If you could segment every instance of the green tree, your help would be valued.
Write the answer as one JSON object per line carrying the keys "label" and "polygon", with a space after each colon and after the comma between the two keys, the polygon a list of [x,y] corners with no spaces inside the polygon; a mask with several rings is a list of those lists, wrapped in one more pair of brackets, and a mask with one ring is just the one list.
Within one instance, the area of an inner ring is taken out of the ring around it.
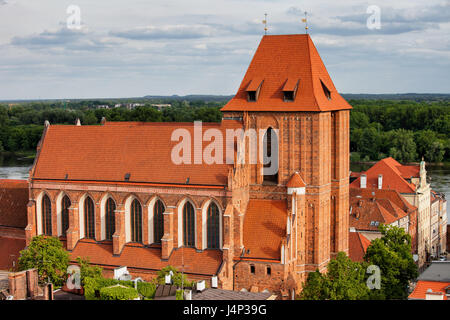
{"label": "green tree", "polygon": [[84,280],[88,277],[93,279],[97,279],[102,277],[102,268],[98,266],[90,265],[88,257],[84,258],[80,257],[77,257],[77,263],[79,264],[80,268],[80,275],[81,285],[84,286]]}
{"label": "green tree", "polygon": [[336,258],[331,260],[328,265],[326,274],[322,274],[318,271],[309,274],[308,279],[300,295],[301,299],[310,300],[360,300],[367,299],[369,295],[369,290],[365,281],[365,269],[359,262],[354,262],[343,252],[339,252]]}
{"label": "green tree", "polygon": [[179,287],[181,287],[183,282],[183,287],[191,287],[193,283],[187,280],[187,279],[186,275],[181,273],[175,268],[171,266],[168,266],[161,269],[161,270],[157,272],[158,276],[157,277],[157,282],[161,284],[165,284],[165,276],[171,273],[172,271],[172,278],[173,284]]}
{"label": "green tree", "polygon": [[21,251],[21,255],[19,259],[19,266],[20,270],[26,270],[32,268],[37,268],[40,282],[44,283],[48,281],[52,283],[56,286],[62,285],[66,277],[66,273],[69,262],[69,255],[58,238],[40,235],[33,238],[30,244],[26,249]]}
{"label": "green tree", "polygon": [[389,155],[394,158],[401,162],[409,162],[413,161],[417,159],[416,144],[414,140],[414,136],[412,131],[407,130],[403,129],[397,129],[391,131],[387,133],[386,141],[388,141],[389,151]]}
{"label": "green tree", "polygon": [[379,267],[381,271],[381,290],[383,295],[388,299],[405,299],[408,294],[408,290],[409,282],[417,278],[418,274],[417,266],[414,262],[411,251],[411,236],[405,233],[404,229],[397,227],[380,225],[379,229],[383,237],[373,240],[367,249],[364,259],[367,263],[375,265]]}

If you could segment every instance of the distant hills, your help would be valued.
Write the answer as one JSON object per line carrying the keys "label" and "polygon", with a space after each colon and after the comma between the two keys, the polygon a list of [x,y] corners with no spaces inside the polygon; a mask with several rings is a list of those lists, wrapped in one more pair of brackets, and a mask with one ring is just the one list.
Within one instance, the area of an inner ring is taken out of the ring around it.
{"label": "distant hills", "polygon": [[[80,99],[46,99],[0,100],[0,103],[14,103],[37,102],[35,101],[44,102],[54,102],[67,100],[74,101],[93,101],[124,102],[143,101],[147,100],[152,101],[182,101],[225,102],[229,101],[234,95],[187,95],[183,96],[175,95],[168,96],[156,95],[147,95],[143,97],[115,98],[102,98]],[[450,101],[450,94],[430,93],[413,93],[391,94],[357,94],[345,93],[341,95],[347,100],[360,100],[364,99],[369,100],[407,100],[419,102],[427,101],[431,102],[436,101]]]}

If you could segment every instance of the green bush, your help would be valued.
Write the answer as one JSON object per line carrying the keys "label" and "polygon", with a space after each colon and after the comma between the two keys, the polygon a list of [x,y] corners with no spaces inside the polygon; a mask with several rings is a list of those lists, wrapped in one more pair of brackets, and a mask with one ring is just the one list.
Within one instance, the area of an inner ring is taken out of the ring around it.
{"label": "green bush", "polygon": [[100,292],[102,288],[109,287],[118,284],[120,284],[134,289],[134,285],[132,281],[122,281],[113,279],[101,278],[96,278],[86,277],[84,280],[84,295],[87,300],[100,300]]}
{"label": "green bush", "polygon": [[156,291],[156,284],[151,282],[138,282],[137,285],[138,292],[146,298],[149,299],[153,299],[155,295]]}
{"label": "green bush", "polygon": [[98,266],[92,265],[89,264],[89,257],[84,258],[80,257],[77,257],[77,263],[79,264],[80,268],[80,274],[81,284],[83,287],[85,278],[102,278],[102,268]]}
{"label": "green bush", "polygon": [[180,289],[176,291],[176,300],[184,300],[183,294],[183,290]]}
{"label": "green bush", "polygon": [[138,298],[139,296],[138,292],[133,288],[128,287],[120,285],[116,285],[118,286],[109,287],[105,287],[100,289],[100,300],[132,300]]}

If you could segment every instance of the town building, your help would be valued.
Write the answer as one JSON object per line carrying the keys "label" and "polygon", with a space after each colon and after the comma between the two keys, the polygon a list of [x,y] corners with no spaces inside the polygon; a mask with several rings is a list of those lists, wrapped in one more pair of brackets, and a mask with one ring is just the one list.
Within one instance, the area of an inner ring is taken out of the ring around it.
{"label": "town building", "polygon": [[21,250],[25,248],[26,243],[25,238],[25,229],[27,225],[27,207],[29,196],[28,182],[25,180],[0,180],[0,270],[12,270],[16,269]]}
{"label": "town building", "polygon": [[413,300],[450,300],[450,261],[433,261],[430,265],[418,278],[413,291],[409,296],[408,299]]}
{"label": "town building", "polygon": [[[413,206],[396,191],[374,188],[350,188],[349,231],[349,257],[355,261],[362,261],[362,257],[371,241],[382,236],[379,230],[380,225],[396,226],[404,229],[406,233],[410,234],[412,241],[412,251],[416,253],[416,230],[417,208]],[[361,248],[365,249],[361,252]]]}
{"label": "town building", "polygon": [[423,267],[426,261],[430,261],[432,248],[431,235],[431,189],[430,185],[427,181],[425,162],[422,160],[419,166],[409,165],[402,165],[390,157],[381,160],[365,172],[358,175],[356,179],[350,184],[350,188],[376,188],[386,190],[395,190],[401,194],[409,203],[417,208],[417,233],[416,242],[419,268]]}
{"label": "town building", "polygon": [[[309,35],[266,35],[262,39],[236,95],[223,109],[222,123],[203,123],[201,129],[210,135],[204,141],[215,137],[215,147],[230,150],[232,154],[216,155],[214,163],[206,163],[200,159],[212,146],[208,143],[196,145],[190,153],[183,153],[184,164],[174,164],[173,153],[179,147],[181,136],[173,137],[177,129],[194,137],[204,135],[194,123],[115,123],[104,120],[100,126],[46,124],[29,180],[28,224],[26,230],[27,244],[36,235],[58,236],[70,252],[72,262],[78,256],[89,257],[91,262],[103,267],[108,277],[117,266],[127,266],[131,274],[147,279],[155,276],[157,271],[168,265],[175,266],[193,280],[217,278],[220,289],[256,292],[270,291],[290,299],[298,293],[309,272],[317,270],[325,271],[328,263],[339,251],[348,252],[349,172],[349,111],[351,107],[338,93]],[[252,162],[251,131],[262,132],[261,139],[256,139],[257,150],[269,150],[270,162]],[[217,138],[231,132],[236,133],[231,141]]]}

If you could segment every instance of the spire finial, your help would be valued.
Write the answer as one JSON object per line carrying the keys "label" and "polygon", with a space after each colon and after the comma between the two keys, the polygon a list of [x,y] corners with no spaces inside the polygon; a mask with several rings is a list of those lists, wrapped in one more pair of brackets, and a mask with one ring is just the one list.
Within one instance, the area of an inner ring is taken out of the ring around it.
{"label": "spire finial", "polygon": [[308,34],[308,30],[307,19],[307,13],[306,11],[304,12],[305,18],[302,19],[302,22],[305,23],[305,33]]}
{"label": "spire finial", "polygon": [[261,22],[265,25],[264,26],[265,35],[267,35],[268,28],[267,25],[267,13],[265,13],[265,19]]}

